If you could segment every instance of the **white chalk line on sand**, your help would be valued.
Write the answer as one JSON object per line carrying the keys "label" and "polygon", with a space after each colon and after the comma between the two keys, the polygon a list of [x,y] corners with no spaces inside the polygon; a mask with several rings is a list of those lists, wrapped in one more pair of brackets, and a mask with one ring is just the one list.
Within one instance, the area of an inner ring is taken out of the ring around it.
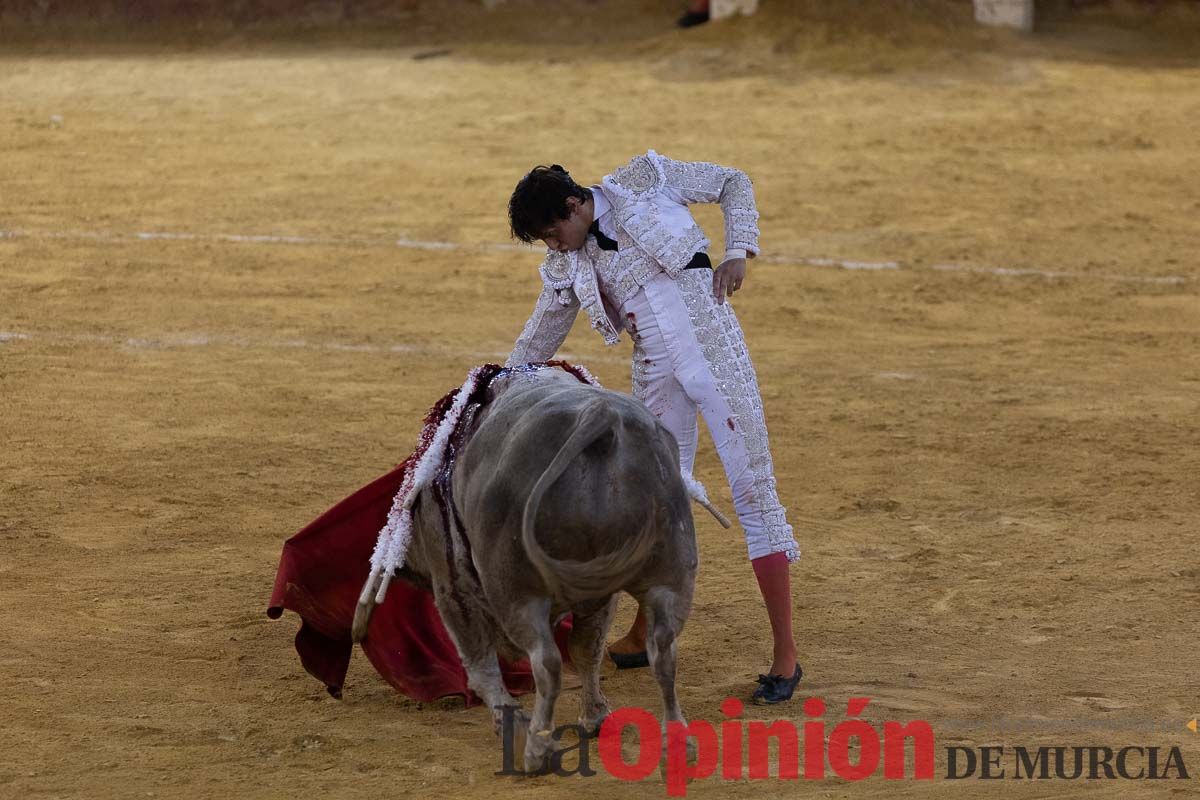
{"label": "white chalk line on sand", "polygon": [[955,264],[939,264],[931,267],[933,271],[952,272],[983,273],[1001,276],[1028,277],[1037,277],[1055,279],[1069,279],[1084,278],[1103,281],[1175,285],[1188,282],[1188,278],[1181,276],[1135,276],[1107,273],[1078,273],[1063,271],[1052,271],[1016,268],[989,268]]}
{"label": "white chalk line on sand", "polygon": [[[137,350],[165,350],[204,347],[225,347],[247,349],[315,350],[337,352],[379,354],[415,354],[460,359],[473,363],[490,362],[502,363],[510,353],[506,351],[481,351],[434,345],[353,343],[333,341],[314,341],[300,338],[288,339],[258,339],[242,336],[202,333],[151,338],[47,331],[0,331],[0,344],[35,341],[53,344],[89,344],[122,347]],[[626,358],[603,354],[586,357],[587,362],[628,363]],[[561,352],[556,357],[569,361],[584,360],[582,355]]]}
{"label": "white chalk line on sand", "polygon": [[[378,239],[346,237],[312,237],[257,234],[205,234],[159,231],[124,233],[81,231],[38,232],[19,230],[0,230],[0,239],[26,238],[59,240],[130,241],[167,241],[345,247],[394,248],[445,251],[457,250],[510,252],[532,250],[526,246],[504,243],[462,243],[408,239]],[[1167,285],[1179,285],[1189,282],[1189,278],[1182,276],[1141,276],[1106,273],[1088,273],[1054,270],[964,265],[947,263],[930,266],[931,271],[976,273],[1005,277],[1029,277],[1051,279],[1090,280]],[[858,271],[882,271],[918,268],[898,261],[862,261],[825,258],[785,253],[761,256],[761,261],[768,263],[815,266]]]}
{"label": "white chalk line on sand", "polygon": [[[105,232],[75,231],[37,232],[18,230],[0,230],[0,238],[25,238],[59,240],[86,240],[120,242],[154,241],[213,242],[244,244],[273,244],[342,247],[393,248],[441,251],[458,250],[512,252],[536,252],[530,246],[502,243],[461,243],[401,238],[393,240],[360,238],[314,237],[250,234],[204,234],[169,232],[137,232],[128,234]],[[855,270],[891,270],[901,268],[897,262],[875,262],[782,256],[763,256],[762,261],[772,263],[804,263],[812,266],[841,268]]]}
{"label": "white chalk line on sand", "polygon": [[453,250],[458,249],[512,251],[528,249],[518,245],[499,243],[486,243],[467,245],[444,241],[427,241],[402,238],[391,240],[348,237],[314,237],[256,234],[205,234],[159,231],[124,233],[85,231],[50,231],[0,230],[0,239],[89,240],[115,242],[159,241],[178,242],[211,242],[245,244],[272,244],[314,246],[380,248],[398,248],[432,250]]}

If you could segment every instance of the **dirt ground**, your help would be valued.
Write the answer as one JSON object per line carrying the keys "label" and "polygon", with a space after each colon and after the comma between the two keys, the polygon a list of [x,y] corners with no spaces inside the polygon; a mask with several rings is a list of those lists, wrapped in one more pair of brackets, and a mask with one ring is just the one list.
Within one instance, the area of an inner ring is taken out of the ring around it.
{"label": "dirt ground", "polygon": [[[283,41],[241,36],[22,43],[0,50],[0,602],[0,797],[119,797],[665,796],[662,781],[493,778],[501,757],[485,711],[448,701],[422,705],[395,694],[357,653],[342,702],[303,672],[291,644],[298,620],[264,617],[282,540],[410,451],[424,410],[476,364],[506,355],[538,292],[537,251],[506,245],[505,203],[513,182],[533,164],[558,162],[590,181],[644,149],[741,166],[755,179],[765,248],[736,301],[763,388],[780,486],[805,555],[793,572],[804,694],[824,697],[836,724],[850,696],[871,697],[870,721],[926,719],[946,745],[1180,745],[1193,775],[1200,771],[1200,737],[1184,727],[1200,711],[1198,506],[1200,491],[1200,64],[1195,13],[1154,28],[1089,17],[1058,22],[1035,40],[974,29],[965,10],[901,20],[766,8],[757,17],[680,35],[668,4],[616,2],[465,12],[455,26],[432,14],[380,32],[352,28]],[[745,695],[770,658],[764,611],[738,534],[697,515],[702,561],[695,607],[681,646],[681,699],[689,717],[719,720],[722,699]],[[696,782],[689,796],[1108,796],[1182,796],[1194,781],[884,781]],[[628,390],[629,341],[607,350],[581,319],[565,348],[610,387]],[[609,674],[604,688],[615,704],[659,707],[649,674]],[[714,452],[702,446],[698,474],[726,509],[731,507]],[[747,711],[751,719],[801,718],[795,705]],[[719,242],[720,213],[704,207],[698,216]],[[557,718],[574,720],[574,695],[566,695]]]}

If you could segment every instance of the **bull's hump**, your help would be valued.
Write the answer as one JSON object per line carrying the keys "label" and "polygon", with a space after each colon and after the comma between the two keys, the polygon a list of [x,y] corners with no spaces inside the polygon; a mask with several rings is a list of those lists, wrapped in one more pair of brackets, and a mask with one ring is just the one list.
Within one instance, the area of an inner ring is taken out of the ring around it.
{"label": "bull's hump", "polygon": [[577,414],[601,396],[611,396],[616,394],[599,388],[577,383],[557,383],[530,387],[526,390],[514,392],[510,403],[505,403],[505,411],[518,414],[564,412]]}

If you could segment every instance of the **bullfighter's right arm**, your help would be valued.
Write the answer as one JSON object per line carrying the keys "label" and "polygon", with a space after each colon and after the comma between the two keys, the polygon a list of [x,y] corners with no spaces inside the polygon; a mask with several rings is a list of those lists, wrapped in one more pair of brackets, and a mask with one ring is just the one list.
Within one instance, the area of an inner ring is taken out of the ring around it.
{"label": "bullfighter's right arm", "polygon": [[550,253],[540,270],[544,283],[544,287],[532,313],[505,364],[509,366],[551,359],[565,340],[569,333],[580,308],[580,303],[571,286],[568,266],[561,253]]}

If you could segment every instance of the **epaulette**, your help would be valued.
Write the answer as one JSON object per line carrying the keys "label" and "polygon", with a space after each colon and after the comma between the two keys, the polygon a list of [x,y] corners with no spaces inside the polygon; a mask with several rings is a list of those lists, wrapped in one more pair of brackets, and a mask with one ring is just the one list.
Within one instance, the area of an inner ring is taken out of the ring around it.
{"label": "epaulette", "polygon": [[651,149],[645,154],[634,157],[629,163],[617,169],[606,178],[605,182],[616,187],[618,192],[630,199],[640,199],[655,192],[663,180],[663,175],[657,163],[656,153]]}
{"label": "epaulette", "polygon": [[547,255],[539,269],[544,285],[548,288],[556,290],[568,288],[572,285],[574,278],[574,262],[567,253],[550,251]]}

